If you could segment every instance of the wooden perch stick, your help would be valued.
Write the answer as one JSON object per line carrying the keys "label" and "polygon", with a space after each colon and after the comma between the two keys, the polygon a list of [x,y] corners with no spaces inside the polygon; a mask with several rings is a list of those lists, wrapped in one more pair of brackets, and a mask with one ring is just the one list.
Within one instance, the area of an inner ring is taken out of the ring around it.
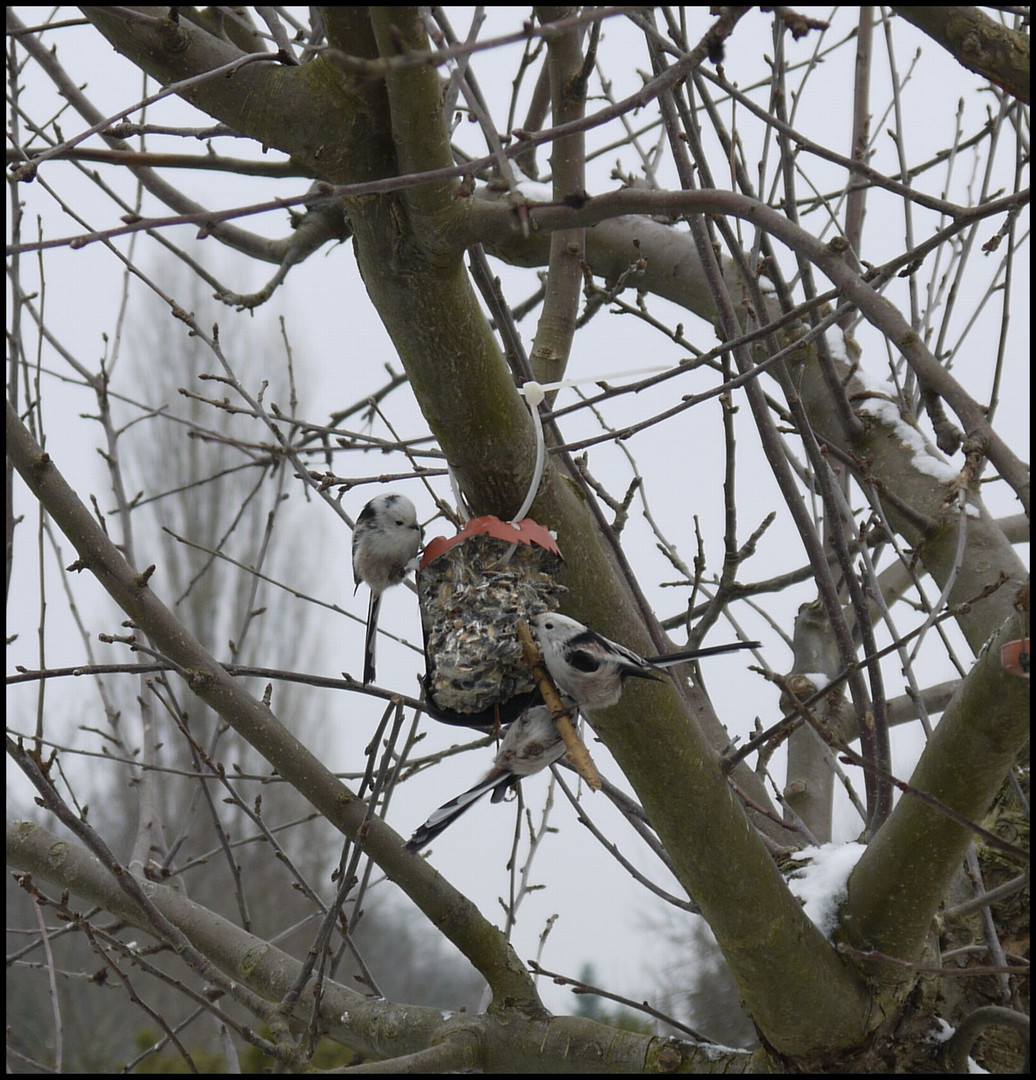
{"label": "wooden perch stick", "polygon": [[523,646],[524,655],[559,733],[567,748],[567,757],[577,772],[593,791],[601,790],[602,782],[588,750],[581,740],[546,668],[528,627],[522,620],[517,625],[517,634]]}

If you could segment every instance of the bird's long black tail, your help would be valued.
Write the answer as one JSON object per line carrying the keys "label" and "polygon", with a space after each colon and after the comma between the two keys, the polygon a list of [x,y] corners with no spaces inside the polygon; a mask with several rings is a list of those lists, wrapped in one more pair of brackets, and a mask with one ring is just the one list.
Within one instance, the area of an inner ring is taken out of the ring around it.
{"label": "bird's long black tail", "polygon": [[514,779],[512,774],[495,770],[474,786],[443,805],[433,812],[424,824],[420,825],[405,846],[408,851],[415,852],[429,843],[439,835],[486,793],[498,787],[502,794]]}
{"label": "bird's long black tail", "polygon": [[372,591],[370,596],[365,640],[363,682],[365,686],[373,682],[376,676],[375,667],[376,631],[381,602],[381,593]]}
{"label": "bird's long black tail", "polygon": [[680,663],[712,655],[727,653],[744,649],[761,647],[761,643],[757,641],[750,642],[738,642],[715,646],[711,646],[648,658],[647,662],[657,667],[665,668]]}

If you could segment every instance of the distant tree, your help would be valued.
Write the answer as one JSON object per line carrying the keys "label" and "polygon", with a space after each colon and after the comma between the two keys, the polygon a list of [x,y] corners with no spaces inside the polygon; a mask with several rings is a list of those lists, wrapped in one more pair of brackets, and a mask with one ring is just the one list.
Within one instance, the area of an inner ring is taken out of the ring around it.
{"label": "distant tree", "polygon": [[[105,733],[106,752],[128,764],[144,752],[154,755],[150,768],[127,768],[129,779],[100,770],[77,781],[76,795],[90,807],[89,822],[130,865],[146,858],[150,878],[171,881],[195,903],[247,926],[296,927],[287,942],[304,953],[311,938],[314,898],[332,875],[338,850],[334,832],[288,783],[261,783],[256,826],[241,833],[227,823],[213,784],[206,784],[204,761],[225,763],[240,778],[267,778],[270,768],[245,740],[194,695],[183,698],[167,675],[142,674],[136,705],[130,682],[99,675],[96,682],[110,723]],[[294,597],[263,582],[288,578],[310,593],[318,589],[316,538],[303,532],[290,545],[269,543],[269,529],[284,497],[260,475],[237,467],[231,417],[190,398],[177,412],[178,424],[166,423],[160,411],[122,428],[107,423],[114,490],[150,492],[147,499],[136,499],[125,546],[162,553],[162,576],[183,625],[195,628],[202,644],[249,666],[274,652],[297,667],[320,648],[305,622],[293,622]],[[359,917],[365,891],[359,890],[345,909],[353,948],[384,970],[392,995],[421,1003],[479,1000],[480,980],[457,957],[446,957],[435,932],[410,920],[398,904],[380,903]],[[146,1062],[157,1049],[176,1060],[158,1028],[142,1017],[129,1027],[108,1000],[117,978],[79,936],[66,935],[51,944],[59,967],[104,979],[108,996],[81,995],[75,986],[61,986],[60,1002],[71,1055],[64,1058],[68,1071],[111,1072],[134,1045]],[[165,349],[153,301],[132,307],[124,332],[131,383],[146,388],[153,401],[174,402],[185,375],[202,369],[203,348],[194,339],[177,345],[178,364],[152,363]],[[287,682],[277,695],[282,713],[300,718],[308,746],[323,756],[329,752],[331,726],[321,713],[323,695]],[[179,1015],[181,991],[143,975],[133,982],[160,1016]],[[182,1036],[200,1070],[213,1067],[212,1052],[225,1061],[212,1025],[200,1024]],[[27,1007],[27,1025],[15,1024],[22,1038],[49,1013],[42,983],[18,987]],[[336,961],[336,975],[343,980],[362,976],[363,968],[348,951]],[[248,335],[253,356],[275,370],[275,352],[253,332]],[[142,733],[125,719],[138,711],[155,733],[155,743],[135,744]],[[247,549],[254,574],[245,574],[219,554]],[[155,704],[179,719],[182,737],[170,739]],[[176,291],[196,305],[201,302],[197,279],[185,279]],[[306,888],[294,886],[282,867],[290,863]],[[241,679],[260,695],[263,681]],[[159,960],[158,965],[178,979],[180,972]],[[21,931],[35,933],[35,919]],[[23,1051],[32,1039],[18,1038]],[[186,276],[174,265],[170,275]]]}

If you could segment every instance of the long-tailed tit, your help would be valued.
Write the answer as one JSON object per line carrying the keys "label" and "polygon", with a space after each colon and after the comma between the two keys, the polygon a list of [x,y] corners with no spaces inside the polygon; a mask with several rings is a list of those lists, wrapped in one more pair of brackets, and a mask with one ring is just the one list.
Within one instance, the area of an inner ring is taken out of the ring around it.
{"label": "long-tailed tit", "polygon": [[546,707],[539,705],[526,710],[507,729],[491,770],[480,782],[434,811],[427,821],[417,829],[406,845],[408,851],[415,852],[433,840],[488,791],[494,792],[490,801],[497,803],[523,778],[544,769],[564,756],[566,747]]}
{"label": "long-tailed tit", "polygon": [[362,581],[371,588],[365,642],[363,682],[366,686],[375,679],[375,651],[376,629],[382,594],[385,589],[402,581],[421,546],[422,533],[413,503],[405,496],[394,492],[375,496],[364,506],[357,519],[352,542],[352,559],[356,589]]}
{"label": "long-tailed tit", "polygon": [[575,620],[554,611],[532,617],[532,630],[548,671],[558,688],[573,699],[580,707],[592,709],[605,708],[615,704],[621,696],[625,679],[630,676],[658,680],[664,677],[660,669],[700,657],[760,646],[758,642],[741,642],[674,653],[646,659],[629,649],[602,636]]}

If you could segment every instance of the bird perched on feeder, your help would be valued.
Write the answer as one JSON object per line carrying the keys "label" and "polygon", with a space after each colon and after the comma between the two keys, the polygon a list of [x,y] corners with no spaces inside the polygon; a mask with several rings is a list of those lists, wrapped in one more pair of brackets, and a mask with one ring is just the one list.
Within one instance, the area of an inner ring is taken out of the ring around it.
{"label": "bird perched on feeder", "polygon": [[385,589],[402,582],[421,545],[422,533],[414,505],[406,496],[396,493],[385,493],[375,497],[364,506],[357,519],[352,542],[352,560],[356,589],[362,581],[370,587],[370,596],[365,641],[363,685],[371,683],[375,677],[375,636],[382,595]]}
{"label": "bird perched on feeder", "polygon": [[480,782],[434,811],[426,822],[417,829],[406,845],[408,851],[415,852],[432,841],[487,792],[493,791],[491,802],[497,803],[524,778],[544,769],[564,756],[566,748],[546,706],[538,705],[525,710],[507,729],[491,769]]}
{"label": "bird perched on feeder", "polygon": [[665,677],[661,669],[694,659],[759,646],[760,642],[740,642],[691,650],[645,659],[626,647],[604,637],[576,620],[556,612],[548,612],[534,616],[531,622],[532,631],[548,671],[559,690],[571,697],[579,707],[591,709],[606,708],[619,701],[626,678],[633,677],[661,680]]}

